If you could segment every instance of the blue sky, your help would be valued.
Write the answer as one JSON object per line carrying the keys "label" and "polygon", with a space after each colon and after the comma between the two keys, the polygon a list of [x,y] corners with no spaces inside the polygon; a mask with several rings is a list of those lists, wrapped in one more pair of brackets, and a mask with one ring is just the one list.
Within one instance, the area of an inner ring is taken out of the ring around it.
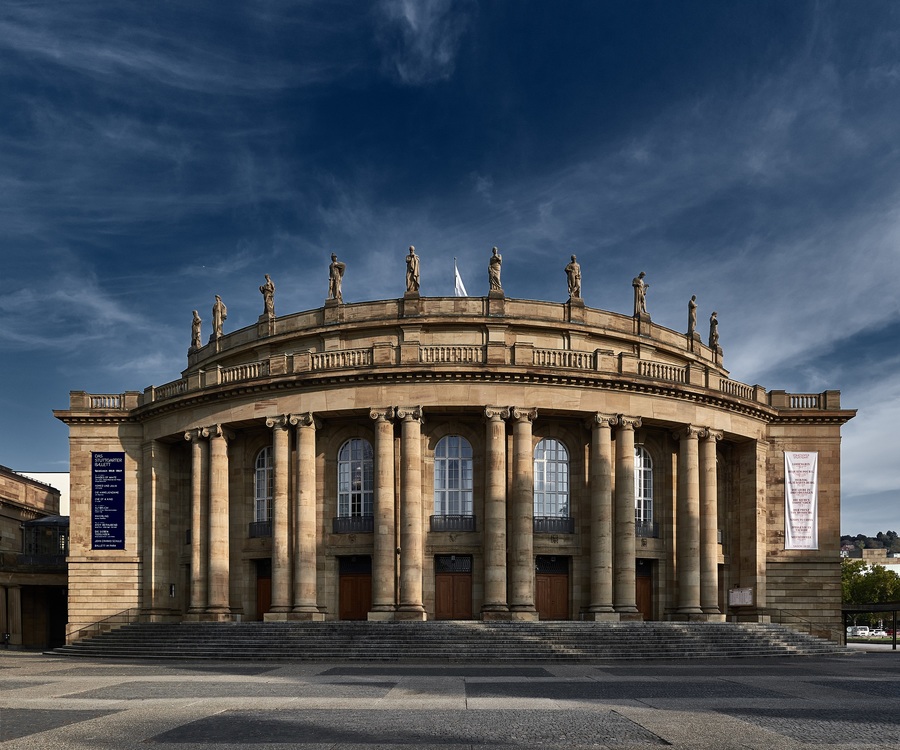
{"label": "blue sky", "polygon": [[633,275],[646,271],[653,322],[683,331],[688,297],[697,294],[701,322],[717,309],[726,364],[735,380],[804,394],[840,388],[844,406],[860,412],[843,430],[843,531],[853,534],[900,528],[900,295],[894,290],[900,269],[900,5],[895,2],[554,2],[465,0],[102,2],[54,3],[5,1],[0,12],[0,463],[24,471],[67,470],[67,430],[50,412],[68,405],[68,390],[114,393],[172,381],[186,365],[192,308],[200,310],[207,336],[214,293],[228,304],[227,332],[256,322],[264,272],[275,280],[278,314],[319,307],[326,296],[330,252],[348,264],[343,294],[346,302],[402,296],[405,248],[414,243],[422,259],[422,294],[453,295],[453,256],[471,294],[486,294],[486,260],[494,244],[504,253],[503,285],[508,297],[565,300],[564,266],[573,251],[582,264],[587,305],[630,313]]}

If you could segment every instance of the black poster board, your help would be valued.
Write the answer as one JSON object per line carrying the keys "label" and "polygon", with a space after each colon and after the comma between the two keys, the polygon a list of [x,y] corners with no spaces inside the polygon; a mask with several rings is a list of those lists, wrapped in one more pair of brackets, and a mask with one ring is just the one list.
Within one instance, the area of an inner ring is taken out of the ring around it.
{"label": "black poster board", "polygon": [[125,457],[124,452],[92,452],[92,549],[125,550],[125,477],[124,473]]}

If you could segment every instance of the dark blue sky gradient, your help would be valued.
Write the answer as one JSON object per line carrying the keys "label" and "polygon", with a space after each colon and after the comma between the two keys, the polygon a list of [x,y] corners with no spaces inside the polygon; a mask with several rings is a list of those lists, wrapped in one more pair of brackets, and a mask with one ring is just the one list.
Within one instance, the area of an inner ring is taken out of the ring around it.
{"label": "dark blue sky gradient", "polygon": [[84,0],[76,4],[6,0],[0,10],[0,463],[24,471],[67,469],[66,429],[49,412],[68,405],[68,390],[115,393],[170,382],[185,368],[192,308],[208,323],[213,294],[221,294],[229,309],[226,331],[253,324],[260,311],[259,283],[271,273],[279,315],[321,306],[331,251],[348,264],[343,293],[348,302],[402,295],[405,248],[414,243],[422,259],[422,292],[431,296],[452,295],[454,256],[471,295],[486,293],[486,260],[494,244],[504,253],[504,288],[510,297],[565,300],[564,265],[574,251],[582,264],[587,305],[629,312],[632,278],[643,269],[651,285],[648,308],[658,324],[683,331],[688,298],[697,294],[702,320],[717,309],[726,365],[736,380],[802,393],[841,388],[844,405],[861,411],[844,432],[844,527],[853,533],[900,528],[900,476],[895,426],[900,417],[900,297],[893,288],[900,271],[900,6],[888,0],[854,2],[537,2],[525,0],[269,0],[130,3]]}

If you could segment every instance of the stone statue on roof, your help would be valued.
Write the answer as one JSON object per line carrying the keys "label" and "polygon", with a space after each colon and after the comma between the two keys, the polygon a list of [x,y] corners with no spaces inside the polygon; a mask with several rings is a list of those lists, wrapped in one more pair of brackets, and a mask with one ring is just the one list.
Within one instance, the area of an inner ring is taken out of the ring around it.
{"label": "stone statue on roof", "polygon": [[329,299],[337,300],[338,302],[342,302],[342,279],[346,268],[346,264],[337,260],[336,254],[332,253],[331,258],[331,263],[329,267]]}
{"label": "stone statue on roof", "polygon": [[406,259],[406,291],[409,293],[418,293],[420,288],[420,270],[419,257],[415,252],[415,247],[411,245],[409,248],[409,253]]}

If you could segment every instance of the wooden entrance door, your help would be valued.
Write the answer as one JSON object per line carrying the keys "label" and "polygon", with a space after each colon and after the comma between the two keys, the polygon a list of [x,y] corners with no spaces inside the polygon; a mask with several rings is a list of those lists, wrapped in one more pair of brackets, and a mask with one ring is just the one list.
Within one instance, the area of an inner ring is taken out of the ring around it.
{"label": "wooden entrance door", "polygon": [[472,557],[468,555],[437,555],[435,559],[435,618],[441,620],[452,620],[473,619],[472,591]]}
{"label": "wooden entrance door", "polygon": [[449,620],[472,619],[473,614],[472,601],[472,573],[435,573],[435,613],[436,619]]}
{"label": "wooden entrance door", "polygon": [[256,589],[256,619],[260,621],[264,620],[264,614],[268,612],[271,608],[271,562],[269,559],[255,560],[257,574]]}
{"label": "wooden entrance door", "polygon": [[339,557],[339,606],[338,615],[340,620],[366,620],[369,612],[372,608],[372,584],[371,557],[365,556]]}
{"label": "wooden entrance door", "polygon": [[648,621],[653,619],[653,601],[652,590],[653,572],[654,562],[648,559],[638,558],[636,561],[636,576],[635,580],[636,606],[638,610],[642,615],[644,620]]}
{"label": "wooden entrance door", "polygon": [[569,558],[561,556],[537,556],[536,561],[535,584],[535,604],[540,620],[568,620],[570,616],[569,595],[569,575],[568,568]]}

